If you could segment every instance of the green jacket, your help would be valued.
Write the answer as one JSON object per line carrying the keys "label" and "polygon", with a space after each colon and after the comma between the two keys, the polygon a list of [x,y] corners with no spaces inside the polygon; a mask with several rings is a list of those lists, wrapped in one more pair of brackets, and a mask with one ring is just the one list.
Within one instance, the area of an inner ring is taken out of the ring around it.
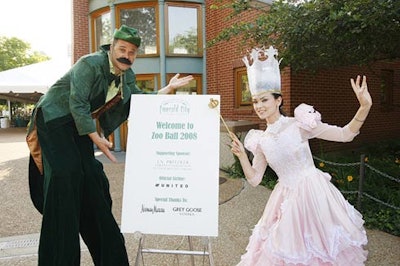
{"label": "green jacket", "polygon": [[[85,135],[96,131],[96,126],[90,114],[103,105],[105,101],[109,85],[110,67],[107,53],[110,49],[110,45],[103,45],[99,52],[93,53],[80,58],[72,68],[50,88],[48,92],[42,96],[37,104],[35,109],[41,109],[46,123],[55,126],[59,126],[72,120],[75,122],[79,135]],[[122,90],[123,99],[117,104],[102,114],[99,118],[100,125],[106,137],[112,133],[117,128],[128,118],[130,106],[130,94],[141,94],[145,93],[136,86],[136,77],[132,69],[128,69],[124,74],[121,82],[123,83]]]}

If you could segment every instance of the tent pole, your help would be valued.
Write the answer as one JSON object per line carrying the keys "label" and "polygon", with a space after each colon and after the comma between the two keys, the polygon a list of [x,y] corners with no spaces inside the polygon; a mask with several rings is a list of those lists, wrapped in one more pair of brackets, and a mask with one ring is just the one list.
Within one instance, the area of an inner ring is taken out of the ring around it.
{"label": "tent pole", "polygon": [[8,112],[9,116],[10,122],[12,118],[11,109],[11,101],[9,100],[7,100],[9,113]]}

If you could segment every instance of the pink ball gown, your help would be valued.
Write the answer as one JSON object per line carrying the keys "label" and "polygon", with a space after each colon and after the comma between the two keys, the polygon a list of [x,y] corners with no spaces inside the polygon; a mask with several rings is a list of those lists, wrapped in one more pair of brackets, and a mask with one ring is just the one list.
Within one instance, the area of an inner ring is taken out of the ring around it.
{"label": "pink ball gown", "polygon": [[315,167],[308,140],[312,138],[318,138],[331,141],[344,142],[351,141],[358,133],[351,132],[347,126],[339,127],[322,123],[320,114],[309,105],[301,104],[295,111],[295,118],[281,116],[275,123],[268,125],[266,131],[252,130],[246,135],[244,146],[255,155],[252,163],[257,175],[248,182],[253,186],[257,186],[261,181],[265,170],[268,165],[275,171],[278,177],[278,182],[271,194],[262,216],[254,228],[244,255],[243,254],[238,266],[265,266],[286,265],[290,266],[313,265],[355,266],[363,265],[367,257],[367,252],[363,246],[367,244],[367,238],[363,223],[362,215],[345,199],[341,193],[330,181],[330,175],[321,171]]}

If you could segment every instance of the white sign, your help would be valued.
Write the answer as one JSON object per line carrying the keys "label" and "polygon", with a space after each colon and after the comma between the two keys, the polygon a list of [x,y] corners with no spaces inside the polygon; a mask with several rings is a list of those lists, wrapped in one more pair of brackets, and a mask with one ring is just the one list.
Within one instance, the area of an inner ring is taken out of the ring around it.
{"label": "white sign", "polygon": [[220,95],[132,95],[129,120],[123,198],[121,231],[125,233],[140,232],[144,234],[178,235],[197,236],[218,236],[219,169],[219,106],[210,106],[210,101],[219,103]]}

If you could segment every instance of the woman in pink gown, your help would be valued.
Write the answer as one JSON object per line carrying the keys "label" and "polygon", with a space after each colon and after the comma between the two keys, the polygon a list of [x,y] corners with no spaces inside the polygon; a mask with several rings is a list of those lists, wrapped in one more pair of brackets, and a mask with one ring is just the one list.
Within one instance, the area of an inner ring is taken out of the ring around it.
{"label": "woman in pink gown", "polygon": [[[364,265],[368,252],[363,248],[367,243],[367,238],[363,223],[362,215],[350,204],[330,181],[330,175],[321,171],[315,167],[308,141],[311,137],[332,141],[349,142],[357,135],[371,108],[372,100],[367,88],[366,77],[357,77],[355,81],[351,79],[351,85],[360,105],[359,109],[351,121],[344,127],[333,126],[322,122],[320,114],[309,105],[301,104],[295,110],[294,117],[286,117],[281,114],[282,97],[280,93],[280,84],[279,63],[276,59],[277,51],[271,47],[267,50],[254,49],[250,57],[252,65],[245,59],[254,108],[259,118],[268,122],[266,131],[252,130],[247,134],[244,144],[232,133],[232,152],[238,157],[247,180],[253,186],[257,186],[261,181],[267,166],[271,167],[278,175],[278,182],[271,194],[261,218],[255,226],[246,249],[246,253],[241,257],[240,266],[264,266],[287,265],[293,266],[310,265],[322,265],[349,266]],[[255,155],[251,163],[248,158],[244,146]],[[269,57],[266,61],[259,60],[260,52]]]}

